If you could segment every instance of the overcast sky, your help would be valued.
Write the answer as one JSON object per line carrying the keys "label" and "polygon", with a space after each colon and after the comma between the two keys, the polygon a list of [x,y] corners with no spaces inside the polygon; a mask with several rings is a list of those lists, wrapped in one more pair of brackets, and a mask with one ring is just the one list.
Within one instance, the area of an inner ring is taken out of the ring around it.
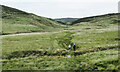
{"label": "overcast sky", "polygon": [[31,13],[38,14],[36,15],[52,18],[61,18],[70,17],[79,18],[86,17],[90,16],[99,15],[110,13],[117,13],[118,11],[118,1],[120,0],[0,0],[0,4],[8,6],[15,8]]}

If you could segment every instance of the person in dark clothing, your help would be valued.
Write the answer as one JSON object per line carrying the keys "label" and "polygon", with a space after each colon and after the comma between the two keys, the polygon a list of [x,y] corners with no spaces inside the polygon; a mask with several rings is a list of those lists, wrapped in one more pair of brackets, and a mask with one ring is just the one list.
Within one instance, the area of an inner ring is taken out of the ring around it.
{"label": "person in dark clothing", "polygon": [[74,52],[76,50],[76,46],[74,42],[73,48]]}

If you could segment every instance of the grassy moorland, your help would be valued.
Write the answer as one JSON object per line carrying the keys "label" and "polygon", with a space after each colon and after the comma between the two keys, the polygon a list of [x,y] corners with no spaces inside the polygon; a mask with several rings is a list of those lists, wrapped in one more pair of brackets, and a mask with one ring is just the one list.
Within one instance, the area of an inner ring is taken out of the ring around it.
{"label": "grassy moorland", "polygon": [[[21,70],[19,69],[26,70],[118,70],[119,66],[118,61],[119,63],[118,56],[118,43],[119,39],[118,36],[117,25],[114,25],[110,26],[106,27],[108,28],[95,29],[95,27],[94,27],[90,29],[86,29],[86,26],[72,27],[66,31],[62,31],[57,33],[51,33],[53,32],[37,35],[13,36],[7,36],[2,38],[3,43],[2,44],[3,50],[2,48],[3,54],[3,70]],[[77,47],[76,51],[73,51],[69,52],[67,47],[69,43],[70,44],[73,45],[71,44],[76,43]],[[71,58],[66,57],[71,54]]]}
{"label": "grassy moorland", "polygon": [[[55,27],[54,30],[57,32],[52,32],[52,31],[39,34],[19,35],[12,35],[14,36],[9,35],[5,36],[3,34],[2,39],[2,66],[3,70],[91,70],[89,71],[98,70],[117,70],[120,68],[118,56],[118,41],[120,40],[118,36],[118,27],[117,22],[119,21],[117,17],[118,17],[118,14],[108,14],[102,16],[83,18],[78,20],[66,26],[66,28],[61,27],[57,24],[54,26],[57,27],[57,25],[60,30],[57,31]],[[12,23],[15,20],[10,19],[6,19],[4,20],[9,22],[10,23],[5,23],[7,28],[7,24],[9,24],[11,27],[15,25],[18,25],[22,28],[14,28],[14,27],[8,30],[3,26],[3,32],[10,33],[15,33],[19,31],[15,29],[23,30],[26,28],[27,30],[31,29],[31,28],[22,26],[24,25],[28,26],[31,24],[25,21],[32,18],[26,17],[30,15],[25,15],[26,18],[19,22],[24,22],[22,23]],[[73,43],[75,43],[77,47],[76,46],[76,51],[73,51],[73,48],[69,53],[68,49],[69,44],[73,45]],[[44,23],[39,25],[44,25],[48,27],[49,23],[48,21],[48,23]],[[37,23],[35,19],[35,24],[39,24],[39,20]],[[15,16],[20,18],[19,14],[15,14],[19,16]],[[72,57],[68,58],[68,56],[69,55]],[[47,31],[47,28],[43,29]],[[21,17],[20,19],[17,20],[21,20]],[[42,28],[37,28],[40,29]]]}
{"label": "grassy moorland", "polygon": [[2,34],[9,34],[20,33],[35,32],[43,32],[47,31],[48,32],[56,30],[58,30],[63,27],[64,27],[64,26],[53,20],[52,19],[39,16],[35,15],[36,14],[29,13],[13,8],[5,6],[2,5],[2,30],[3,28]]}
{"label": "grassy moorland", "polygon": [[119,13],[112,13],[110,14],[101,15],[97,16],[87,17],[79,19],[73,22],[72,21],[72,25],[77,24],[84,22],[86,22],[98,25],[99,26],[103,25],[102,26],[108,25],[107,26],[111,24],[118,24],[118,23],[120,20],[118,18]]}

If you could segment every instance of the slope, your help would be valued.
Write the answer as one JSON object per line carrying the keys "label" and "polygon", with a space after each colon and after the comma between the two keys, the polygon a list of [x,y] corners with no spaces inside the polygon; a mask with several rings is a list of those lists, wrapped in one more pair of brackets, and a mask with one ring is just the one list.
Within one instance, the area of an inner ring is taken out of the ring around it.
{"label": "slope", "polygon": [[95,25],[100,26],[104,26],[112,24],[118,24],[118,23],[120,20],[118,20],[118,17],[119,13],[110,13],[112,14],[108,14],[96,16],[89,17],[81,18],[71,23],[73,24],[70,25],[75,25],[75,24],[79,25],[85,23],[86,21],[86,23]]}
{"label": "slope", "polygon": [[20,33],[25,32],[23,33],[28,32],[39,32],[43,31],[41,32],[47,31],[51,31],[56,30],[56,28],[58,29],[64,26],[61,25],[61,24],[49,18],[47,18],[35,15],[36,14],[29,13],[13,8],[2,5],[2,34],[7,34]]}

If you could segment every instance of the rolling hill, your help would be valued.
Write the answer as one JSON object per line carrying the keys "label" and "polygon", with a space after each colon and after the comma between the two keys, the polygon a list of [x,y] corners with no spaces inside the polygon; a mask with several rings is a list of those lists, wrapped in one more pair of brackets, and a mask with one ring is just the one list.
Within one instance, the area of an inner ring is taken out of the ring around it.
{"label": "rolling hill", "polygon": [[73,24],[70,25],[79,24],[80,24],[84,22],[90,23],[98,25],[105,25],[114,24],[118,24],[118,22],[120,22],[120,20],[118,20],[118,17],[119,13],[110,13],[112,14],[108,14],[96,16],[89,17],[81,18],[71,23]]}
{"label": "rolling hill", "polygon": [[62,27],[64,27],[64,26],[57,22],[49,18],[38,16],[34,14],[25,12],[14,8],[9,7],[2,5],[2,22],[3,20],[2,25],[2,30],[3,28],[2,33],[3,34],[9,34],[18,33],[35,32],[52,31],[56,29],[56,30]]}
{"label": "rolling hill", "polygon": [[78,20],[80,18],[55,18],[57,19],[53,19],[55,20],[62,23],[72,22]]}
{"label": "rolling hill", "polygon": [[[119,20],[118,17],[118,13],[109,14],[97,16],[82,18],[76,21],[72,22],[72,24],[65,28],[67,29],[63,31],[58,31],[56,30],[63,29],[64,25],[61,24],[49,18],[41,17],[34,14],[29,13],[16,9],[5,6],[2,6],[3,8],[2,16],[3,20],[3,34],[19,33],[24,32],[36,32],[38,31],[43,33],[38,34],[33,34],[19,35],[15,34],[11,35],[3,35],[1,41],[2,39],[2,61],[1,59],[2,66],[2,70],[6,72],[6,71],[13,70],[31,70],[29,71],[36,70],[52,70],[75,71],[91,71],[89,72],[98,71],[111,71],[117,72],[120,68],[118,54],[119,45],[118,43],[120,39],[118,35],[118,24]],[[76,49],[74,52],[73,47],[74,42],[76,45]],[[68,45],[71,45],[71,51],[68,50]],[[42,32],[44,31],[51,31],[49,32]],[[52,31],[56,31],[57,32],[50,32]]]}

